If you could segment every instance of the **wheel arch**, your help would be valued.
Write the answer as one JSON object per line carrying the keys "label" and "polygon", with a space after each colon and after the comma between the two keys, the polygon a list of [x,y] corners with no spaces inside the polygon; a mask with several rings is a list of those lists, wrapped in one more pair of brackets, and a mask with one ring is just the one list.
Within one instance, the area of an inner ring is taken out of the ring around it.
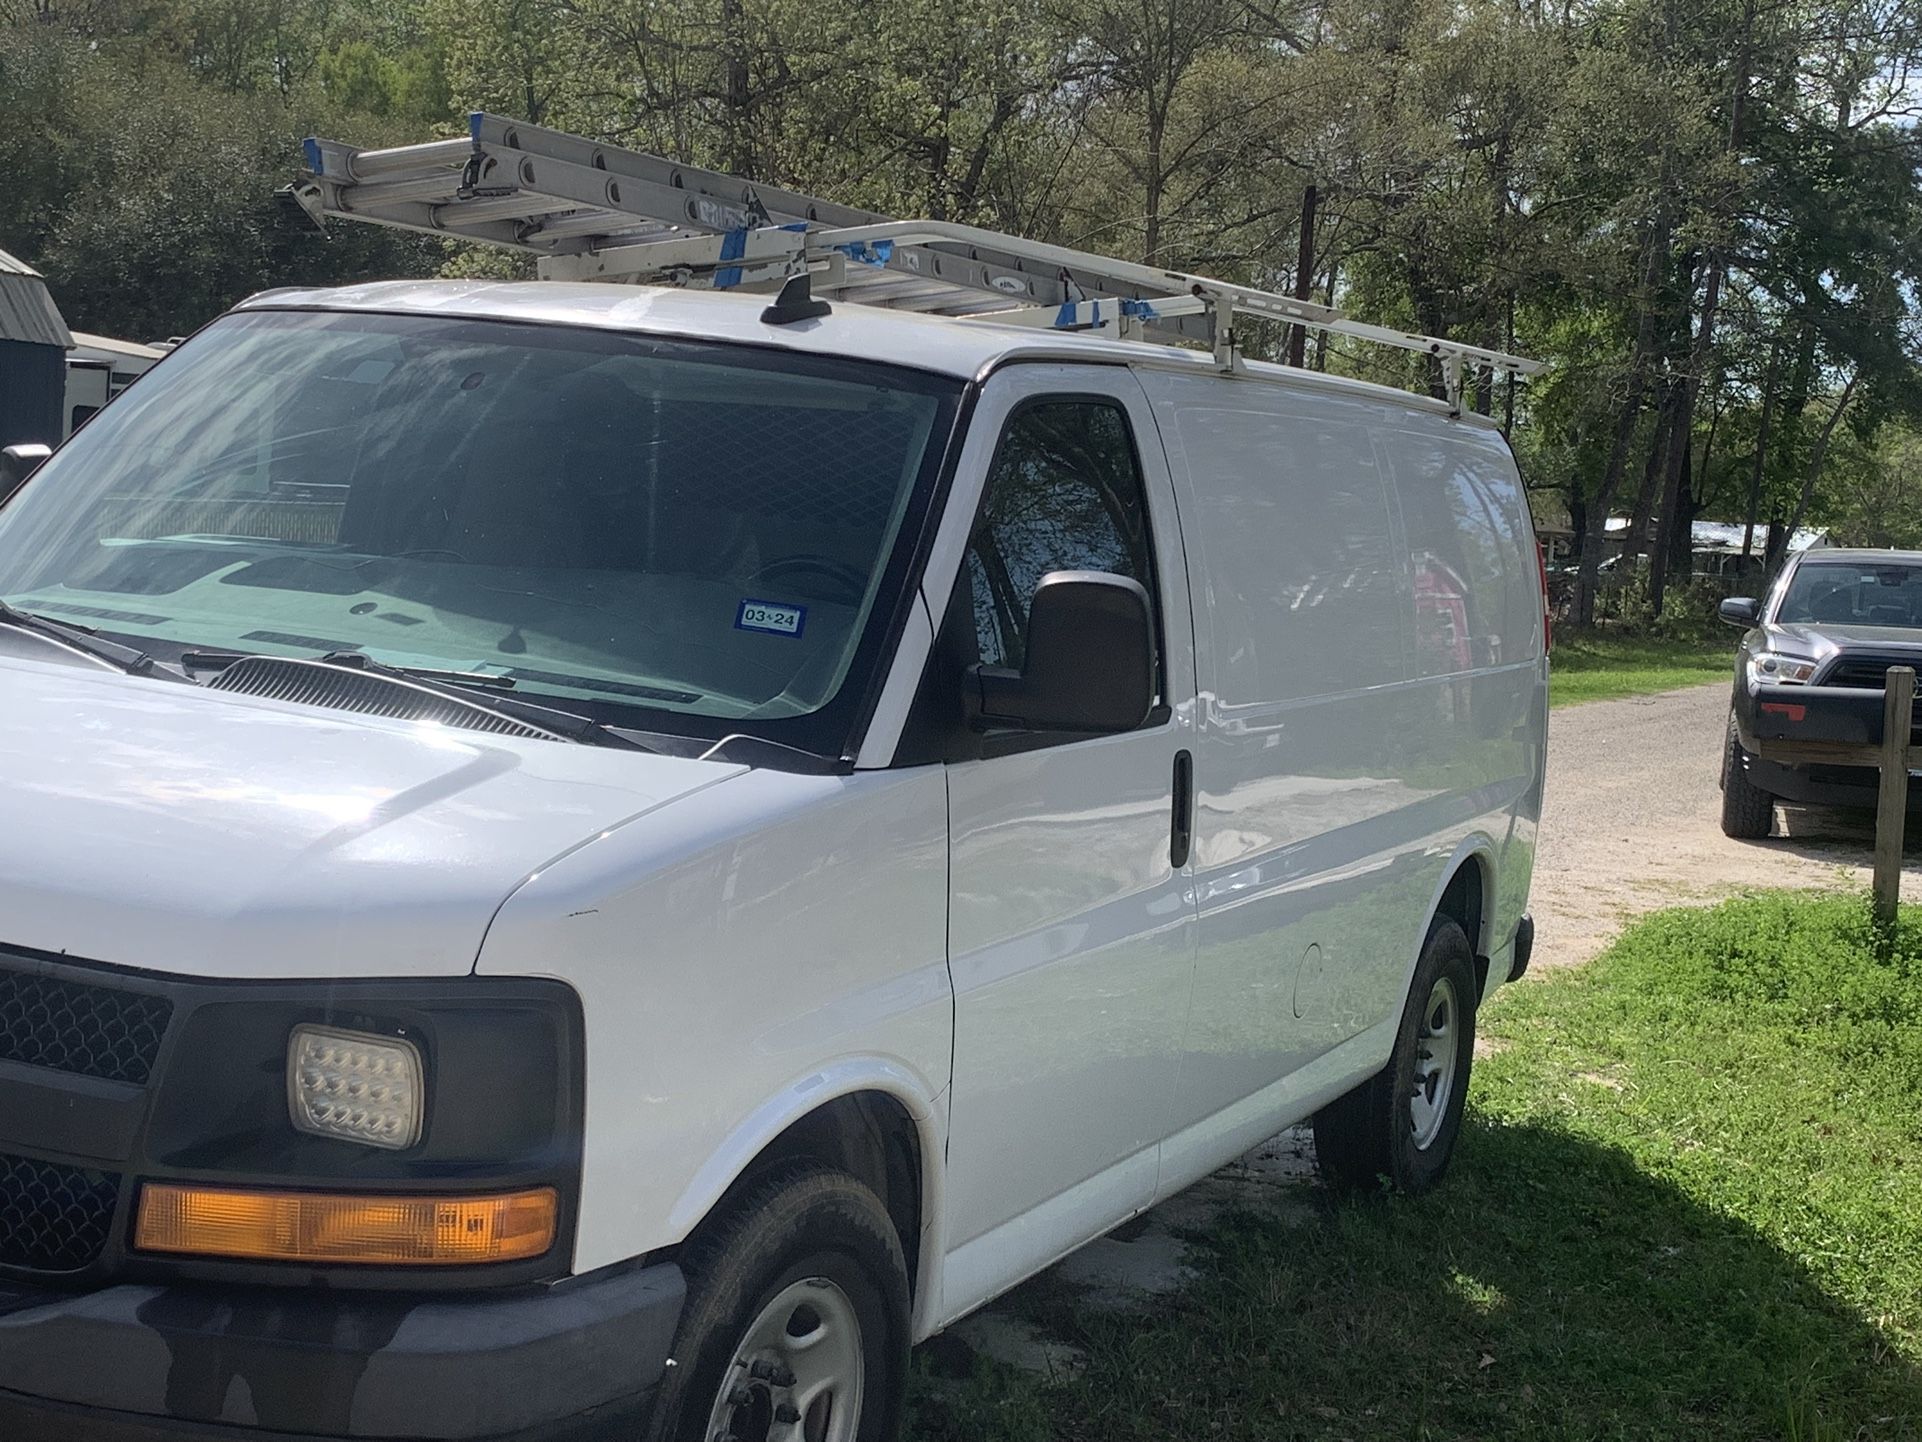
{"label": "wheel arch", "polygon": [[849,1173],[873,1190],[894,1222],[907,1264],[916,1336],[938,1305],[943,1146],[939,1108],[911,1072],[890,1061],[874,1059],[847,1062],[797,1081],[738,1125],[680,1196],[667,1219],[673,1235],[684,1239],[762,1178],[789,1162],[820,1161]]}
{"label": "wheel arch", "polygon": [[1412,979],[1422,946],[1437,917],[1445,915],[1455,920],[1462,928],[1469,941],[1475,967],[1478,995],[1486,995],[1489,969],[1496,891],[1496,851],[1491,838],[1478,834],[1465,838],[1443,869],[1442,879],[1431,900],[1406,973]]}

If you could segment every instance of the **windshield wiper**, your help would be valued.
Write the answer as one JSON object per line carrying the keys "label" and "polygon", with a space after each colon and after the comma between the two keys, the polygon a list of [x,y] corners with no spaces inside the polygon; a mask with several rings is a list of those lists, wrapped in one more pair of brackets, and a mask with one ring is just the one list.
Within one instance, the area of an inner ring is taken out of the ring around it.
{"label": "windshield wiper", "polygon": [[[359,652],[331,652],[308,659],[315,663],[402,679],[430,692],[536,726],[574,742],[661,753],[661,748],[648,744],[624,729],[611,727],[582,714],[520,699],[477,694],[473,688],[508,690],[518,685],[516,678],[507,675],[436,668],[395,666],[376,661]],[[220,671],[260,653],[199,649],[183,652],[179,660],[184,672]]]}
{"label": "windshield wiper", "polygon": [[405,680],[427,690],[552,732],[577,743],[653,751],[651,747],[586,715],[515,698],[475,693],[474,686],[514,685],[514,678],[430,668],[398,667],[376,661],[359,652],[332,652],[315,659],[322,664]]}
{"label": "windshield wiper", "polygon": [[81,653],[103,660],[130,675],[155,675],[176,679],[170,672],[158,669],[152,657],[138,649],[105,639],[89,628],[62,622],[21,609],[0,599],[0,623],[51,639]]}
{"label": "windshield wiper", "polygon": [[[412,679],[437,681],[507,690],[518,686],[518,678],[505,674],[418,667],[388,668]],[[224,670],[235,663],[258,654],[238,651],[197,649],[183,652],[179,659],[180,666],[191,672]],[[365,659],[360,652],[333,652],[314,659],[328,663],[360,666]],[[379,669],[376,663],[368,663],[372,668]]]}

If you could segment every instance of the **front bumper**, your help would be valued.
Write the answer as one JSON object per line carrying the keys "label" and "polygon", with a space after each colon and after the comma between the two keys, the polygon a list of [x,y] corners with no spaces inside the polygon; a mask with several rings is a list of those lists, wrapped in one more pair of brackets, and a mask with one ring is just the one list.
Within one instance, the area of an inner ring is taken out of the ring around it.
{"label": "front bumper", "polygon": [[1881,689],[1811,685],[1766,684],[1736,688],[1735,713],[1742,744],[1747,751],[1785,764],[1814,759],[1839,759],[1840,748],[1872,748],[1881,745],[1885,696]]}
{"label": "front bumper", "polygon": [[421,1296],[242,1287],[116,1285],[84,1293],[0,1283],[0,1439],[9,1442],[361,1442],[365,1439],[452,1442],[602,1442],[635,1437],[668,1360],[685,1290],[677,1265],[613,1269],[513,1293]]}
{"label": "front bumper", "polygon": [[[1882,689],[1769,684],[1736,690],[1734,713],[1742,754],[1739,760],[1751,784],[1781,799],[1797,803],[1873,808],[1877,803],[1885,698]],[[1911,773],[1909,809],[1922,808],[1922,778]],[[1922,745],[1922,726],[1911,734],[1911,746]]]}

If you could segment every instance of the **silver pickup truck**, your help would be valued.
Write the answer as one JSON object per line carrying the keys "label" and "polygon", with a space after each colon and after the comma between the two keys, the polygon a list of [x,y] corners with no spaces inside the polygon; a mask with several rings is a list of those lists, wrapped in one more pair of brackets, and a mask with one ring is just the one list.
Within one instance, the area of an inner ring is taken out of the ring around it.
{"label": "silver pickup truck", "polygon": [[[1789,563],[1766,598],[1731,598],[1721,603],[1721,619],[1746,629],[1736,660],[1722,775],[1722,829],[1731,837],[1758,839],[1770,834],[1775,800],[1822,805],[1874,807],[1878,775],[1873,767],[1837,761],[1848,749],[1881,743],[1885,677],[1890,666],[1922,667],[1922,552],[1826,549],[1803,553]],[[1911,784],[1910,807],[1922,806],[1922,789]]]}

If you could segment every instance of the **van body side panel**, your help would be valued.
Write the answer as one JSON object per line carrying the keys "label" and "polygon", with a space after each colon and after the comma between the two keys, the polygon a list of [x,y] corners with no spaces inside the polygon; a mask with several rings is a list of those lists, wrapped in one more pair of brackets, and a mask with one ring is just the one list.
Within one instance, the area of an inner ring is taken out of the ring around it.
{"label": "van body side panel", "polygon": [[1145,373],[1174,469],[1186,482],[1179,496],[1195,587],[1203,721],[1197,748],[1196,882],[1201,924],[1194,1008],[1178,1091],[1184,1123],[1225,1111],[1379,1021],[1386,972],[1399,969],[1406,918],[1427,899],[1403,814],[1414,800],[1397,764],[1407,662],[1403,634],[1407,576],[1395,535],[1390,488],[1370,441],[1383,413],[1365,402],[1303,394],[1278,386]]}
{"label": "van body side panel", "polygon": [[[1194,1008],[1179,1081],[1179,1109],[1194,1131],[1164,1169],[1174,1185],[1381,1065],[1421,939],[1451,862],[1481,852],[1497,892],[1514,813],[1537,790],[1540,730],[1528,708],[1540,682],[1539,634],[1511,628],[1505,566],[1494,545],[1474,577],[1452,585],[1428,552],[1444,552],[1457,573],[1469,569],[1446,535],[1410,542],[1398,489],[1436,486],[1442,464],[1475,476],[1497,465],[1513,471],[1498,439],[1471,427],[1381,402],[1280,385],[1143,371],[1174,471],[1195,592],[1202,723],[1197,750],[1196,877],[1201,917]],[[1278,1085],[1325,1055],[1347,1072],[1312,1086]],[[1507,649],[1476,655],[1468,612]],[[1265,1093],[1286,1111],[1254,1115],[1244,1100]],[[1483,529],[1501,535],[1482,506]]]}
{"label": "van body side panel", "polygon": [[1378,442],[1392,472],[1413,575],[1415,689],[1425,697],[1410,736],[1410,764],[1439,784],[1438,799],[1427,806],[1438,828],[1458,826],[1466,814],[1492,843],[1493,865],[1480,936],[1469,938],[1477,951],[1495,958],[1490,978],[1505,979],[1506,952],[1527,903],[1546,751],[1547,668],[1532,526],[1512,455],[1499,433],[1484,427],[1412,417],[1381,432]]}
{"label": "van body side panel", "polygon": [[[896,1095],[921,1127],[924,1162],[942,1155],[937,1100],[949,1082],[953,1001],[946,966],[946,798],[940,767],[825,777],[756,770],[655,814],[650,825],[609,831],[533,877],[502,906],[480,955],[482,974],[560,976],[581,994],[586,1026],[586,1119],[575,1271],[589,1270],[682,1241],[759,1150],[789,1123],[841,1093],[871,1089]],[[940,1212],[939,1169],[927,1213]]]}

